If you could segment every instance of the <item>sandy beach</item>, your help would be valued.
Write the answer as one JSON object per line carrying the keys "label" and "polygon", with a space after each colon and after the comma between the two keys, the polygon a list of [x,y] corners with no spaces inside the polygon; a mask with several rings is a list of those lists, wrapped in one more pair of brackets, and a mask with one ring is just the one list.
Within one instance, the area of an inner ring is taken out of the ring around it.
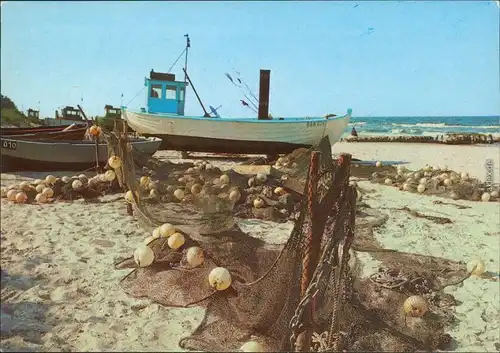
{"label": "sandy beach", "polygon": [[403,143],[368,143],[340,142],[334,145],[333,150],[336,154],[343,152],[352,154],[356,158],[363,160],[397,161],[404,162],[406,167],[412,170],[422,168],[427,164],[433,165],[446,166],[450,169],[459,172],[464,171],[468,172],[471,176],[483,181],[486,179],[486,169],[485,164],[487,160],[493,160],[493,178],[495,183],[500,183],[500,145],[449,145],[427,144]]}
{"label": "sandy beach", "polygon": [[[120,290],[117,282],[131,270],[116,270],[113,265],[117,260],[131,255],[136,247],[148,236],[134,217],[127,214],[123,195],[104,196],[96,204],[79,201],[40,205],[17,205],[1,199],[1,263],[2,275],[1,350],[9,351],[180,351],[179,339],[190,334],[201,321],[204,311],[199,308],[180,309],[163,307],[150,301],[131,298]],[[364,199],[368,205],[388,214],[388,220],[374,232],[382,247],[421,254],[433,255],[457,261],[484,260],[490,275],[498,278],[500,270],[500,202],[475,202],[459,200],[454,203],[470,207],[461,209],[454,206],[433,203],[438,197],[405,193],[391,187],[360,180],[359,187],[368,191]],[[454,340],[449,350],[459,351],[494,352],[500,350],[500,282],[481,278],[469,278],[462,284],[445,289],[458,301],[455,314],[458,322],[447,330]],[[484,181],[486,174],[484,163],[489,158],[494,160],[493,178],[497,183],[500,179],[499,146],[446,146],[386,143],[337,143],[333,149],[335,153],[346,152],[361,160],[404,161],[409,169],[421,168],[426,164],[448,166],[451,170],[464,171]],[[274,244],[284,243],[293,226],[291,222],[280,224],[258,220],[240,220],[239,224],[243,231]],[[393,209],[405,206],[426,214],[450,218],[451,224],[437,224]],[[40,176],[25,174],[1,174],[1,185],[5,186]],[[364,273],[369,274],[376,268],[378,262],[363,252],[356,256],[363,261]],[[157,152],[161,158],[172,158],[173,162],[182,161],[177,153]],[[214,163],[224,169],[230,167],[231,162]]]}

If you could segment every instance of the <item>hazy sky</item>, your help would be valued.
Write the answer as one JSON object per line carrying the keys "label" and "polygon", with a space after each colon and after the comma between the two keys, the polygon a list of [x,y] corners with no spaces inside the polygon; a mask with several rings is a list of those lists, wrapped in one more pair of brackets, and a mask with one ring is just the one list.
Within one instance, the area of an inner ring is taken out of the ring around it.
{"label": "hazy sky", "polygon": [[[186,32],[191,36],[188,71],[205,105],[222,106],[219,112],[225,116],[253,116],[253,112],[239,103],[243,96],[223,74],[237,71],[257,95],[260,68],[271,69],[271,88],[270,111],[274,116],[315,116],[327,113],[342,113],[351,107],[355,116],[500,115],[499,54],[499,7],[492,1],[441,1],[260,2],[3,2],[1,16],[1,92],[13,99],[20,109],[40,107],[42,116],[54,116],[54,110],[65,105],[77,105],[83,95],[83,107],[89,115],[103,114],[104,104],[120,105],[122,92],[124,105],[143,89],[144,78],[153,67],[157,71],[166,71],[184,49]],[[187,94],[186,114],[199,115],[203,112],[190,89]],[[132,108],[144,106],[144,91],[128,105]],[[182,79],[183,58],[172,71]]]}

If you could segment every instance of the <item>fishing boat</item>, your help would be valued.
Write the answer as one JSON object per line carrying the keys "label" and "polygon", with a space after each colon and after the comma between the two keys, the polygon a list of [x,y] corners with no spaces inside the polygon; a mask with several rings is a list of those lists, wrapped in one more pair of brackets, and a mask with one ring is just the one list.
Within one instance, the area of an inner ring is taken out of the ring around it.
{"label": "fishing boat", "polygon": [[[91,168],[96,165],[96,147],[94,141],[39,141],[27,140],[20,138],[2,136],[0,139],[2,170],[19,171],[23,170],[40,171],[64,171],[68,170],[73,171],[79,171]],[[151,156],[157,151],[161,144],[161,140],[157,138],[136,138],[130,140],[133,149],[139,152],[143,155]],[[98,149],[99,163],[103,167],[108,159],[108,148],[106,142],[101,142]]]}
{"label": "fishing boat", "polygon": [[80,107],[76,108],[72,106],[66,106],[62,108],[61,107],[60,112],[56,110],[53,118],[47,118],[43,120],[43,123],[48,126],[52,126],[56,127],[65,126],[73,124],[84,124],[87,120],[83,112]]}
{"label": "fishing boat", "polygon": [[[104,110],[104,116],[96,117],[95,119],[100,127],[106,130],[113,130],[116,124],[122,125],[123,123],[121,112],[120,108],[109,105],[105,105]],[[128,132],[131,133],[136,132],[128,126]]]}
{"label": "fishing boat", "polygon": [[77,127],[75,126],[70,126],[64,129],[56,131],[46,131],[31,133],[9,135],[9,133],[2,134],[2,137],[12,137],[18,139],[26,140],[49,141],[80,141],[84,140],[85,134],[87,130],[87,125]]}
{"label": "fishing boat", "polygon": [[[151,71],[149,78],[145,78],[146,96],[146,107],[138,111],[129,110],[124,105],[121,110],[123,118],[133,130],[142,135],[160,137],[163,141],[160,149],[200,152],[248,154],[266,154],[275,155],[289,152],[301,147],[309,147],[318,143],[324,136],[328,136],[331,145],[337,142],[347,127],[351,114],[351,108],[343,116],[329,115],[324,117],[294,118],[271,118],[268,113],[269,109],[269,92],[270,70],[261,70],[259,99],[258,104],[258,116],[254,118],[239,118],[221,117],[215,108],[210,107],[211,114],[207,112],[184,67],[185,81],[176,81],[174,74]],[[204,112],[204,116],[185,116],[184,112],[186,89],[190,84]],[[186,58],[190,44],[189,37],[187,37]]]}
{"label": "fishing boat", "polygon": [[88,126],[85,124],[76,124],[71,125],[57,126],[49,127],[45,126],[26,128],[0,128],[0,135],[4,136],[8,136],[29,135],[43,133],[49,133],[60,132],[71,127],[73,129],[85,128]]}
{"label": "fishing boat", "polygon": [[105,105],[104,109],[105,113],[103,117],[97,117],[96,119],[99,126],[108,130],[113,130],[114,126],[115,123],[121,121],[121,112],[119,108],[114,107],[111,105]]}

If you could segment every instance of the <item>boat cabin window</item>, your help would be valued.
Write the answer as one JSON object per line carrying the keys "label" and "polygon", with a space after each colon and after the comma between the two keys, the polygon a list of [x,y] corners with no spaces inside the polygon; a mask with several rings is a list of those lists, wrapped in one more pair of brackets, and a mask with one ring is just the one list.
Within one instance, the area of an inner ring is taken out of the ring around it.
{"label": "boat cabin window", "polygon": [[151,85],[151,89],[150,96],[153,98],[157,98],[161,99],[162,97],[162,89],[161,85],[157,84],[153,84]]}
{"label": "boat cabin window", "polygon": [[167,86],[166,89],[166,99],[176,99],[176,89],[175,87]]}
{"label": "boat cabin window", "polygon": [[184,89],[181,89],[180,91],[180,95],[179,99],[180,101],[184,101]]}
{"label": "boat cabin window", "polygon": [[29,117],[33,117],[38,118],[39,114],[38,116],[38,111],[33,110],[29,109],[28,111],[28,115]]}

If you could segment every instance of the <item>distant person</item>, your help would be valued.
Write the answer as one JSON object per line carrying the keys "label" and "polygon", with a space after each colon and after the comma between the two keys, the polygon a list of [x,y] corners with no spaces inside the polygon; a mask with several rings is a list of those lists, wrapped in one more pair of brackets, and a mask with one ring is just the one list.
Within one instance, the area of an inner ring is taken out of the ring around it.
{"label": "distant person", "polygon": [[356,137],[358,136],[358,134],[355,128],[356,127],[353,127],[351,132],[351,136]]}

